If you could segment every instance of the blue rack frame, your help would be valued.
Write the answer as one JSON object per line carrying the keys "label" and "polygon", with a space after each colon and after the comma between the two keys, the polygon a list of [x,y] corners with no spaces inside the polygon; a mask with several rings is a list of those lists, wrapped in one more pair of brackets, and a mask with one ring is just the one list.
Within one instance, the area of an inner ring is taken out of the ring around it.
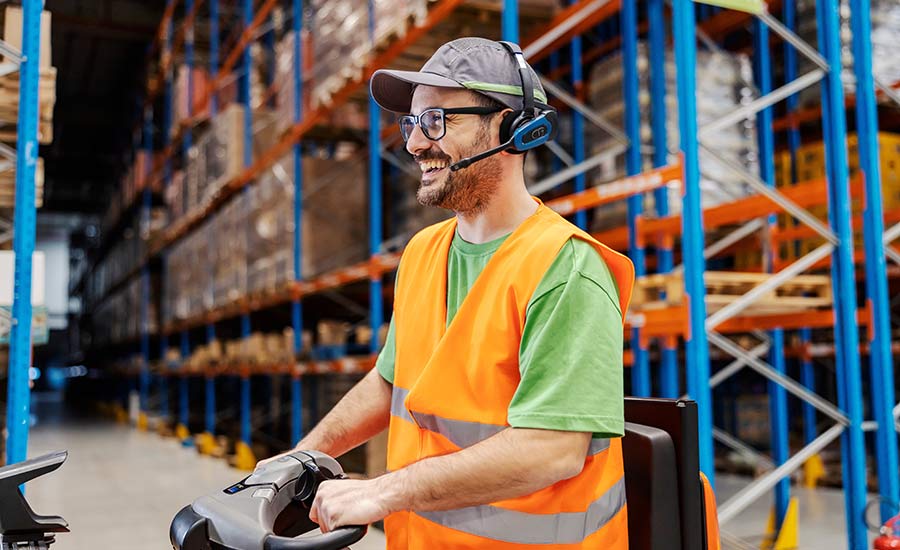
{"label": "blue rack frame", "polygon": [[35,207],[35,175],[38,151],[38,97],[41,17],[43,2],[39,0],[23,0],[22,62],[20,68],[19,110],[17,128],[17,151],[16,162],[13,248],[15,253],[14,283],[8,388],[7,415],[8,440],[6,455],[7,463],[20,462],[26,458],[30,412],[30,398],[29,379],[31,363],[32,285],[32,257],[35,246],[36,216]]}

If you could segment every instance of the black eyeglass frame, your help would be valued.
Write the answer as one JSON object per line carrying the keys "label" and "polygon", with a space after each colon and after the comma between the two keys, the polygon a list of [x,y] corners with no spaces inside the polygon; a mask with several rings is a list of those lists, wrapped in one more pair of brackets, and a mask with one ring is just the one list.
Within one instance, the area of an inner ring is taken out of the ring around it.
{"label": "black eyeglass frame", "polygon": [[[404,121],[411,121],[413,126],[418,125],[426,138],[432,141],[437,141],[443,138],[446,134],[446,115],[462,114],[479,115],[485,115],[497,113],[502,111],[504,107],[473,106],[471,107],[447,108],[440,108],[436,107],[423,110],[419,115],[414,115],[410,114],[399,117],[398,123],[402,137],[405,143],[411,135],[411,130],[409,135],[405,135],[403,125]],[[437,112],[441,113],[441,132],[439,136],[435,137],[430,136],[421,121],[424,114],[433,112]]]}

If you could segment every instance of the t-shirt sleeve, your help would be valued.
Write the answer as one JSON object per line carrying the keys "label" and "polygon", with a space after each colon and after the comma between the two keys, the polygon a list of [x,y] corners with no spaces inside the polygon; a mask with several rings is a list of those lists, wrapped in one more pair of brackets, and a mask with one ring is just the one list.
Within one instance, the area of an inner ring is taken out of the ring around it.
{"label": "t-shirt sleeve", "polygon": [[519,356],[521,381],[508,409],[508,421],[512,427],[591,432],[596,437],[621,437],[624,433],[623,343],[623,328],[616,283],[604,261],[590,244],[574,238],[565,245],[537,288],[528,307]]}
{"label": "t-shirt sleeve", "polygon": [[392,385],[394,380],[395,353],[395,334],[394,319],[392,315],[384,346],[378,356],[375,367],[383,378]]}

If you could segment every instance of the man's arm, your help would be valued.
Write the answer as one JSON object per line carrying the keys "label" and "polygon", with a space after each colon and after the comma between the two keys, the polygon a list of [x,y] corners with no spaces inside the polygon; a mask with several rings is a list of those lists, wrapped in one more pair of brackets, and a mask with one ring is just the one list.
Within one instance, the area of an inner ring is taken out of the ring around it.
{"label": "man's arm", "polygon": [[374,368],[345,395],[308,435],[301,440],[294,449],[259,462],[258,466],[299,450],[317,450],[334,457],[338,457],[367,441],[389,426],[392,387]]}
{"label": "man's arm", "polygon": [[509,428],[477,444],[454,453],[425,459],[372,480],[324,482],[320,487],[310,515],[326,531],[342,525],[365,524],[379,520],[391,513],[404,510],[423,511],[447,510],[505,500],[526,495],[577,475],[582,471],[591,438],[590,433],[532,429]]}

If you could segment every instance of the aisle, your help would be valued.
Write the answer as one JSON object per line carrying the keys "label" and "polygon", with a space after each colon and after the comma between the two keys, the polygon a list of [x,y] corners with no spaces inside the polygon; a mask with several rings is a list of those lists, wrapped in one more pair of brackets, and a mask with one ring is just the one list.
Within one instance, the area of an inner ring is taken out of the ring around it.
{"label": "aisle", "polygon": [[[97,548],[117,548],[133,550],[159,550],[170,547],[168,539],[169,523],[177,511],[201,494],[225,487],[245,475],[221,460],[199,455],[191,448],[184,448],[174,440],[102,420],[65,416],[58,398],[39,394],[36,398],[35,409],[39,422],[31,431],[28,456],[33,457],[56,450],[67,449],[70,456],[60,469],[25,486],[27,497],[36,513],[61,515],[68,521],[72,532],[60,535],[51,550],[93,550]],[[384,549],[383,534],[373,530],[364,541],[354,546],[354,550]]]}

